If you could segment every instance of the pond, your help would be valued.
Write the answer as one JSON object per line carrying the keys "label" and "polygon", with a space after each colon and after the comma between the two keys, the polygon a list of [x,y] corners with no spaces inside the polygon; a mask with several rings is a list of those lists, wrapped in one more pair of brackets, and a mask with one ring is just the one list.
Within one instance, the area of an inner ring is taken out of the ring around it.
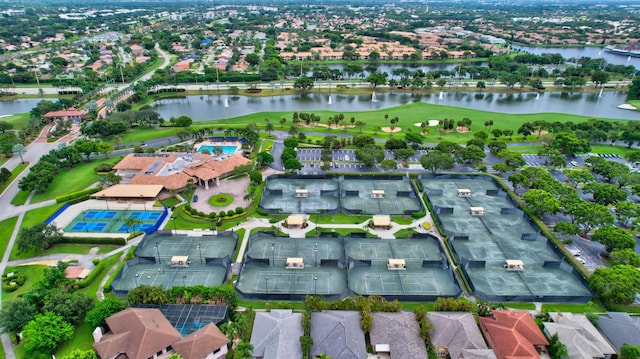
{"label": "pond", "polygon": [[0,116],[22,113],[30,112],[32,108],[36,106],[43,99],[17,99],[15,100],[4,100],[0,101]]}
{"label": "pond", "polygon": [[581,57],[600,58],[604,58],[607,63],[618,65],[632,65],[636,67],[636,69],[640,69],[640,58],[637,58],[613,54],[608,52],[601,48],[595,47],[538,47],[516,46],[515,45],[511,48],[538,55],[545,53],[557,53],[561,55],[566,59],[573,58],[579,59]]}
{"label": "pond", "polygon": [[432,94],[386,93],[375,94],[375,101],[372,101],[372,95],[321,94],[317,93],[286,95],[266,97],[232,96],[189,96],[182,98],[162,99],[150,106],[165,119],[186,115],[196,121],[224,119],[262,112],[307,111],[328,110],[344,112],[361,111],[382,109],[414,102],[422,102],[467,108],[479,110],[518,114],[549,112],[563,113],[603,118],[640,120],[640,112],[617,109],[618,105],[625,103],[627,94],[622,91],[603,92],[601,96],[597,93],[564,93],[558,92],[506,94],[500,93],[444,92]]}

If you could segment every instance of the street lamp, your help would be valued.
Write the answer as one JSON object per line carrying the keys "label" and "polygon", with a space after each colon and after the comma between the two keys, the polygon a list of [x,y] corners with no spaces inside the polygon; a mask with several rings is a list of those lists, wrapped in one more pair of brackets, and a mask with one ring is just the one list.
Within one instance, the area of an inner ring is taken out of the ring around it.
{"label": "street lamp", "polygon": [[182,276],[183,286],[186,286],[185,282],[185,278],[188,276],[186,274]]}
{"label": "street lamp", "polygon": [[314,252],[314,264],[317,268],[318,264],[317,259],[318,250],[317,243],[315,243]]}
{"label": "street lamp", "polygon": [[161,264],[160,256],[159,251],[159,246],[157,241],[156,241],[153,246],[156,250],[158,259],[158,264]]}
{"label": "street lamp", "polygon": [[316,276],[313,277],[314,281],[314,295],[318,294],[317,293],[317,281],[318,277]]}
{"label": "street lamp", "polygon": [[265,276],[265,282],[266,280],[265,289],[267,298],[268,300],[268,284],[269,276]]}
{"label": "street lamp", "polygon": [[197,247],[199,251],[200,259],[202,265],[203,263],[203,259],[201,251],[201,246],[202,242],[198,242],[200,243],[197,246]]}
{"label": "street lamp", "polygon": [[176,218],[174,217],[172,217],[171,220],[173,224],[173,228],[174,230],[173,234],[176,235],[177,235],[177,231],[175,221]]}
{"label": "street lamp", "polygon": [[140,274],[138,273],[136,273],[134,279],[135,277],[136,288],[138,287],[139,283],[139,278]]}

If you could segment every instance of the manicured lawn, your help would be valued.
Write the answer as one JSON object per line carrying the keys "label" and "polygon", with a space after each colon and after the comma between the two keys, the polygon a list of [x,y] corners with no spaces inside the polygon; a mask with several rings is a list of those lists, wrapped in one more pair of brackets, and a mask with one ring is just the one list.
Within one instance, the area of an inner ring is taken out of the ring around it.
{"label": "manicured lawn", "polygon": [[101,274],[96,277],[92,283],[92,284],[85,288],[78,290],[82,293],[88,297],[89,297],[97,300],[96,293],[101,282],[107,274],[110,269],[115,265],[120,257],[121,257],[122,253],[117,253],[103,260],[104,266]]}
{"label": "manicured lawn", "polygon": [[599,145],[592,145],[591,148],[591,152],[594,153],[616,154],[621,155],[619,156],[624,156],[624,154],[630,151],[627,147],[623,146],[600,145]]}
{"label": "manicured lawn", "polygon": [[515,302],[511,303],[496,303],[503,306],[507,308],[517,309],[526,310],[535,310],[536,308],[534,303],[524,303]]}
{"label": "manicured lawn", "polygon": [[3,121],[7,122],[13,125],[14,129],[18,129],[19,130],[25,128],[28,124],[30,116],[30,112],[25,112],[27,113],[13,114],[10,116],[3,117],[2,120]]}
{"label": "manicured lawn", "polygon": [[224,193],[220,193],[210,197],[208,200],[209,204],[215,207],[222,207],[227,206],[233,202],[234,198],[232,195]]}
{"label": "manicured lawn", "polygon": [[24,205],[26,202],[30,194],[30,192],[22,191],[18,191],[18,192],[14,198],[12,199],[11,204],[18,206],[20,205]]}
{"label": "manicured lawn", "polygon": [[[473,131],[486,130],[484,122],[490,120],[494,121],[493,128],[517,130],[523,123],[543,120],[549,122],[558,121],[562,122],[571,121],[575,123],[588,121],[591,117],[557,113],[515,114],[510,114],[475,110],[457,107],[423,103],[419,102],[390,108],[372,111],[343,112],[346,118],[355,117],[357,121],[362,121],[366,123],[362,130],[365,134],[376,134],[381,137],[387,135],[374,129],[378,127],[384,127],[389,125],[389,121],[384,119],[384,115],[389,114],[391,118],[397,116],[400,120],[396,126],[401,129],[400,136],[410,128],[415,129],[415,123],[435,119],[451,118],[458,120],[466,117],[472,119],[471,132],[463,134],[452,132],[443,135],[441,139],[460,143],[472,139]],[[265,117],[274,119],[286,117],[289,125],[294,111],[283,111],[281,112],[262,112],[234,118],[219,120],[199,121],[190,127],[191,130],[204,127],[230,127],[245,126],[251,122],[263,127]],[[174,135],[176,128],[137,128],[128,133],[121,136],[121,143],[138,142]],[[305,131],[324,132],[328,135],[335,133],[345,133],[334,129],[330,130],[317,125],[316,127],[300,127]],[[439,142],[438,127],[434,125],[426,137],[426,142]],[[321,117],[321,123],[325,123],[329,116],[335,116],[335,111],[311,111]],[[359,135],[360,129],[353,128],[345,132],[354,135]],[[515,135],[513,141],[522,141],[522,136]],[[529,136],[527,140],[532,142],[537,140],[535,136]]]}
{"label": "manicured lawn", "polygon": [[349,215],[342,213],[337,213],[332,215],[310,215],[309,220],[320,224],[360,224],[372,218],[373,216]]}
{"label": "manicured lawn", "polygon": [[52,199],[65,194],[82,190],[99,181],[101,176],[95,173],[93,168],[100,164],[105,163],[113,165],[120,161],[121,157],[114,157],[114,158],[95,160],[91,162],[84,162],[71,169],[61,169],[53,181],[48,187],[46,192],[33,195],[31,203],[36,203]]}
{"label": "manicured lawn", "polygon": [[19,164],[11,171],[12,173],[9,179],[2,184],[0,186],[0,194],[2,194],[9,185],[17,178],[20,173],[26,169],[29,164],[30,163],[25,163],[23,164]]}
{"label": "manicured lawn", "polygon": [[587,313],[591,312],[602,313],[606,312],[606,309],[599,304],[594,302],[590,302],[586,304],[574,304],[556,303],[542,304],[542,310],[548,312],[562,312],[583,313]]}
{"label": "manicured lawn", "polygon": [[410,224],[415,220],[413,217],[409,216],[391,216],[391,221],[401,225],[406,225]]}
{"label": "manicured lawn", "polygon": [[62,204],[56,204],[48,206],[31,210],[25,213],[25,215],[21,225],[21,228],[31,227],[37,224],[45,221],[59,209],[64,205]]}
{"label": "manicured lawn", "polygon": [[82,321],[75,326],[75,331],[73,336],[71,339],[60,346],[55,354],[55,358],[60,358],[71,353],[74,349],[80,349],[87,350],[92,348],[93,341],[92,332],[94,328],[89,328],[88,324]]}
{"label": "manicured lawn", "polygon": [[[331,228],[317,227],[318,228],[318,232],[327,233],[332,233],[334,232],[342,236],[346,236],[352,233],[368,233],[361,229],[355,228],[334,228],[336,229]],[[314,236],[317,232],[313,231],[308,233],[307,237]]]}
{"label": "manicured lawn", "polygon": [[236,262],[238,258],[239,252],[246,230],[244,229],[239,229],[235,232],[238,236],[238,243],[236,252],[233,260]]}
{"label": "manicured lawn", "polygon": [[169,197],[171,198],[167,198],[161,201],[166,207],[173,207],[180,203],[180,199],[179,201],[176,197]]}
{"label": "manicured lawn", "polygon": [[97,247],[101,248],[98,252],[106,253],[119,247],[120,246],[114,245],[81,244],[61,243],[62,244],[57,244],[46,250],[35,249],[28,252],[24,252],[19,254],[17,252],[17,246],[14,246],[11,252],[10,260],[15,260],[36,257],[53,254],[76,254],[83,255],[88,254],[91,248]]}
{"label": "manicured lawn", "polygon": [[19,217],[15,216],[0,222],[0,231],[3,235],[0,238],[0,256],[4,254],[12,233]]}
{"label": "manicured lawn", "polygon": [[416,231],[410,228],[405,228],[407,229],[401,229],[394,233],[394,236],[397,238],[410,238],[414,233],[418,233]]}
{"label": "manicured lawn", "polygon": [[26,266],[14,266],[6,268],[5,273],[16,272],[20,272],[26,276],[26,280],[23,286],[19,288],[13,292],[2,292],[2,301],[6,303],[6,302],[14,300],[14,299],[31,291],[31,290],[36,283],[43,279],[44,275],[44,270],[48,266],[40,265],[28,265]]}

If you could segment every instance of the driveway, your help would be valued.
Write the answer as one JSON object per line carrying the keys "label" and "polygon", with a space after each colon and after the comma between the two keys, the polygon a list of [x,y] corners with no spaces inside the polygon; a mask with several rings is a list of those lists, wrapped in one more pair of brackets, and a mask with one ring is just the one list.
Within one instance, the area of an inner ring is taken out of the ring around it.
{"label": "driveway", "polygon": [[[190,205],[200,211],[206,213],[214,212],[219,213],[223,210],[227,212],[230,210],[234,210],[238,207],[244,208],[250,203],[243,200],[243,199],[246,194],[246,190],[250,182],[248,175],[242,178],[233,180],[223,180],[220,182],[220,186],[212,186],[207,190],[200,186],[197,186],[195,193],[199,198],[198,202],[192,202]],[[219,193],[225,193],[234,196],[233,202],[229,205],[221,207],[213,206],[208,203],[209,198]]]}

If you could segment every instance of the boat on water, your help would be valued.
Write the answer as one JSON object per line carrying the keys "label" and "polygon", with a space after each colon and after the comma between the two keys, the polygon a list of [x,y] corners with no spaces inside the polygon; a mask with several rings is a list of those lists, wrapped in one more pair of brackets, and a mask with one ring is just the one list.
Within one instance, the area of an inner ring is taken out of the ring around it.
{"label": "boat on water", "polygon": [[640,57],[640,48],[636,45],[631,45],[623,47],[613,46],[609,45],[604,48],[604,50],[610,53],[618,55],[636,57]]}

